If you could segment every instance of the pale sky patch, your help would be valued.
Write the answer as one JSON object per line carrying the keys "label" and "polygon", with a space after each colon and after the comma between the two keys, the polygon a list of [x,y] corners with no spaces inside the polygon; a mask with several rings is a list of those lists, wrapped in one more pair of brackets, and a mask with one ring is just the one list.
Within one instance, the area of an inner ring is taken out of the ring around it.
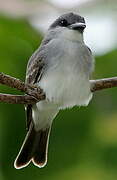
{"label": "pale sky patch", "polygon": [[92,1],[90,0],[51,0],[49,1],[56,5],[60,7],[72,8],[73,7],[77,5],[80,5],[89,1]]}

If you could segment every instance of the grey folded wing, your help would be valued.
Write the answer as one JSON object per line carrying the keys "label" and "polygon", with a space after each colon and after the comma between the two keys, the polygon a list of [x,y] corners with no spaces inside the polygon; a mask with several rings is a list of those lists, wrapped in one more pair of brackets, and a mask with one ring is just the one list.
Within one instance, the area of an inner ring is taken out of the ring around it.
{"label": "grey folded wing", "polygon": [[41,74],[42,76],[42,71],[44,67],[44,58],[43,58],[40,50],[38,49],[31,57],[29,60],[27,67],[26,74],[26,76],[25,83],[34,84],[38,81],[39,81]]}

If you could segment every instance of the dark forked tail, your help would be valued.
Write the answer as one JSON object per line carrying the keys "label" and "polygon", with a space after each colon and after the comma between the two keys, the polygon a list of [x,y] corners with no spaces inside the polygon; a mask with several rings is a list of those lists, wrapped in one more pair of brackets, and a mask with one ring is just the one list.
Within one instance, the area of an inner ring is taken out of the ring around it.
{"label": "dark forked tail", "polygon": [[47,158],[48,144],[50,129],[50,127],[49,127],[44,130],[35,131],[33,123],[31,123],[29,130],[24,141],[20,151],[14,163],[14,167],[17,169],[20,169],[27,166],[31,161],[37,166],[40,167],[40,168],[45,166],[47,162]]}

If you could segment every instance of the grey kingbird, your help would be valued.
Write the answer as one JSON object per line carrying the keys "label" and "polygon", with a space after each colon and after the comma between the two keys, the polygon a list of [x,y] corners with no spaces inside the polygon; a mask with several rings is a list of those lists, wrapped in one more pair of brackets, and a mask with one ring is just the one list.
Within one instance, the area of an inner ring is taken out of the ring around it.
{"label": "grey kingbird", "polygon": [[53,120],[59,111],[60,109],[71,108],[74,106],[87,106],[92,97],[92,94],[90,90],[90,84],[89,79],[94,67],[94,62],[91,51],[85,44],[83,38],[83,33],[86,26],[84,18],[76,14],[72,13],[68,13],[61,16],[52,23],[47,32],[40,46],[34,53],[29,60],[27,67],[26,76],[26,83],[32,84],[37,86],[41,88],[44,92],[47,98],[35,104],[26,106],[27,118],[27,127],[28,131],[20,151],[16,159],[14,164],[15,168],[19,169],[27,166],[31,161],[37,166],[41,168],[45,166],[47,162],[48,144],[51,127]]}

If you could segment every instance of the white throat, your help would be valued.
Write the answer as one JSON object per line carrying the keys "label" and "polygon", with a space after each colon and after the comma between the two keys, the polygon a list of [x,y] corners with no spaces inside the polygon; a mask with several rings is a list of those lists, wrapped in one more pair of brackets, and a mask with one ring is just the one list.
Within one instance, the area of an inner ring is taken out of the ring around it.
{"label": "white throat", "polygon": [[67,39],[68,40],[75,41],[84,42],[83,38],[83,34],[78,31],[74,30],[64,29],[61,34],[61,37]]}

